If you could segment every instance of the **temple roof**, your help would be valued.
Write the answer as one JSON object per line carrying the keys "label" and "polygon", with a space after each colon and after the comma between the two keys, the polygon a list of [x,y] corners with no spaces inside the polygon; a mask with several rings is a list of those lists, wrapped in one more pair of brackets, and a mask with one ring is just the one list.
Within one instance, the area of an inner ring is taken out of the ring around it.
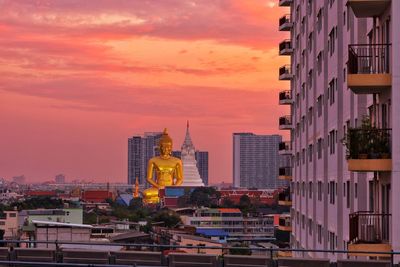
{"label": "temple roof", "polygon": [[187,121],[187,127],[186,132],[185,139],[182,145],[182,151],[185,148],[193,147],[194,150],[194,146],[192,141],[191,138],[189,130],[189,121]]}

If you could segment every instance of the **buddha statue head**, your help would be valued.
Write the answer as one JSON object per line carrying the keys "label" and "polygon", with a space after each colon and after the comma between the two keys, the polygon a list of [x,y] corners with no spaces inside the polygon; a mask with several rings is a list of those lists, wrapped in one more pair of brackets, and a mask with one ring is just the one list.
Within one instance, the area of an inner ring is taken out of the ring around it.
{"label": "buddha statue head", "polygon": [[160,139],[159,144],[159,148],[161,156],[161,157],[165,158],[169,158],[171,156],[172,152],[173,141],[172,140],[168,134],[166,127]]}

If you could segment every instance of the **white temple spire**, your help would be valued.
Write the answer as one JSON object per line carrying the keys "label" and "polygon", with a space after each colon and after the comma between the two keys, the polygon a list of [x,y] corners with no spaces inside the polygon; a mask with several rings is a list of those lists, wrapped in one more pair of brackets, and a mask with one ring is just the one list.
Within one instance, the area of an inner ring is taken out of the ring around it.
{"label": "white temple spire", "polygon": [[184,180],[182,186],[205,186],[201,178],[197,167],[197,163],[195,157],[195,148],[192,141],[189,130],[189,121],[187,121],[187,127],[186,132],[185,139],[181,147],[181,157],[183,165]]}

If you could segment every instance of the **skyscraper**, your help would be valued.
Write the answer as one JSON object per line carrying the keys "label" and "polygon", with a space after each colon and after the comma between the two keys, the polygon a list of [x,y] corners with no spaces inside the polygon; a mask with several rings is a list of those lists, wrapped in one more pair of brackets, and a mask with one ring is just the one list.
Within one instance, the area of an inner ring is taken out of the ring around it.
{"label": "skyscraper", "polygon": [[283,140],[280,135],[256,135],[252,133],[233,133],[233,183],[234,187],[254,188],[264,188],[273,189],[278,188],[286,184],[286,181],[278,180],[278,172],[282,159],[278,152],[279,143]]}
{"label": "skyscraper", "polygon": [[136,177],[138,177],[140,185],[144,187],[148,186],[146,181],[147,169],[147,164],[150,158],[159,155],[158,148],[158,143],[162,133],[158,132],[147,132],[142,136],[138,135],[128,138],[128,184],[134,184]]}
{"label": "skyscraper", "polygon": [[[327,0],[323,1],[303,0],[279,0],[280,5],[290,7],[290,14],[279,19],[279,30],[290,32],[290,39],[282,41],[279,46],[279,54],[291,56],[290,65],[279,68],[279,79],[290,82],[290,90],[281,91],[278,103],[291,106],[291,115],[279,118],[279,128],[290,130],[292,139],[287,147],[294,159],[288,176],[292,178],[292,196],[293,204],[291,216],[293,229],[291,244],[293,248],[314,249],[381,251],[400,251],[400,226],[394,222],[400,221],[400,210],[396,208],[400,200],[398,174],[400,170],[400,47],[400,1],[394,0]],[[312,257],[345,257],[345,254],[319,253],[308,253]]]}
{"label": "skyscraper", "polygon": [[195,153],[195,158],[197,163],[197,167],[204,184],[206,187],[208,184],[208,172],[209,168],[208,161],[208,151],[198,151],[198,149]]}

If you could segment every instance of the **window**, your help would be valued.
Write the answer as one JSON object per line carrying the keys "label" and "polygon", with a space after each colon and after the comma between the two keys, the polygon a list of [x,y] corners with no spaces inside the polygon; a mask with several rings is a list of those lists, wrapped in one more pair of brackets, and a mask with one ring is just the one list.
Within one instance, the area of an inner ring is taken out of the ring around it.
{"label": "window", "polygon": [[308,88],[310,89],[312,88],[313,78],[313,70],[311,69],[308,73],[308,78],[307,76],[308,80]]}
{"label": "window", "polygon": [[298,219],[296,221],[299,225],[300,219],[299,220],[300,216],[299,218],[299,213],[297,210],[296,214],[296,218]]}
{"label": "window", "polygon": [[333,5],[335,1],[336,0],[329,0],[329,6],[331,9]]}
{"label": "window", "polygon": [[313,145],[311,143],[308,147],[308,154],[309,162],[312,162],[313,149]]}
{"label": "window", "polygon": [[302,98],[304,101],[306,93],[305,87],[306,87],[304,82],[303,84],[302,82],[301,89]]}
{"label": "window", "polygon": [[306,121],[305,116],[302,116],[301,121],[302,132],[306,131],[305,130],[305,119]]}
{"label": "window", "polygon": [[302,164],[305,164],[305,149],[302,149]]}
{"label": "window", "polygon": [[328,41],[328,43],[329,53],[331,57],[334,54],[335,50],[335,46],[337,34],[337,27],[333,27],[329,34]]}
{"label": "window", "polygon": [[303,17],[301,23],[301,33],[303,34],[305,31],[305,17]]}
{"label": "window", "polygon": [[318,201],[322,201],[322,182],[320,181],[319,180],[317,185],[318,189]]}
{"label": "window", "polygon": [[301,55],[302,67],[306,66],[305,65],[305,49],[303,49]]}
{"label": "window", "polygon": [[329,146],[330,150],[329,150],[331,155],[334,154],[335,154],[336,142],[337,131],[333,130],[331,131],[330,131],[328,136]]}
{"label": "window", "polygon": [[312,234],[312,225],[313,227],[312,223],[312,219],[309,218],[308,221],[308,229],[310,237]]}
{"label": "window", "polygon": [[309,32],[308,41],[308,48],[310,54],[312,51],[313,36],[313,32],[311,32],[310,34]]}
{"label": "window", "polygon": [[317,233],[318,231],[318,243],[321,244],[322,242],[322,227],[319,223],[317,227],[318,229]]}
{"label": "window", "polygon": [[9,213],[9,217],[15,218],[16,217],[16,213]]}
{"label": "window", "polygon": [[300,158],[299,152],[297,152],[296,155],[296,162],[297,166],[299,166]]}
{"label": "window", "polygon": [[355,194],[355,198],[359,197],[358,196],[358,191],[357,193],[358,189],[358,184],[356,183],[354,184],[355,188],[354,187]]}
{"label": "window", "polygon": [[313,107],[310,107],[308,111],[308,119],[309,125],[312,125],[313,119]]}
{"label": "window", "polygon": [[335,183],[336,182],[332,181],[330,182],[329,183],[329,203],[333,205],[335,204]]}
{"label": "window", "polygon": [[322,20],[323,8],[321,8],[318,10],[317,17],[317,28],[319,34],[322,28]]}
{"label": "window", "polygon": [[317,67],[318,75],[320,75],[322,71],[322,67],[323,55],[323,51],[320,51],[317,56]]}
{"label": "window", "polygon": [[322,114],[323,99],[323,95],[319,95],[317,99],[317,112],[319,118]]}
{"label": "window", "polygon": [[302,192],[302,196],[305,197],[305,182],[304,183],[303,181],[301,190]]}
{"label": "window", "polygon": [[334,104],[335,102],[335,96],[337,89],[337,80],[338,79],[334,78],[329,82],[328,91],[328,96],[330,105]]}
{"label": "window", "polygon": [[312,182],[309,182],[309,197],[311,200],[313,191],[313,186]]}
{"label": "window", "polygon": [[347,192],[346,199],[347,208],[350,208],[350,196],[351,190],[350,185],[350,181],[346,181]]}
{"label": "window", "polygon": [[336,246],[335,243],[336,238],[335,237],[335,233],[333,232],[329,232],[329,249],[333,251],[332,252],[333,254]]}
{"label": "window", "polygon": [[305,215],[302,215],[302,229],[306,228],[305,227]]}
{"label": "window", "polygon": [[322,157],[322,147],[323,143],[322,138],[319,138],[317,142],[317,155],[318,159],[321,159]]}
{"label": "window", "polygon": [[312,13],[312,1],[314,0],[308,0],[307,3],[307,7],[308,15],[310,16]]}

